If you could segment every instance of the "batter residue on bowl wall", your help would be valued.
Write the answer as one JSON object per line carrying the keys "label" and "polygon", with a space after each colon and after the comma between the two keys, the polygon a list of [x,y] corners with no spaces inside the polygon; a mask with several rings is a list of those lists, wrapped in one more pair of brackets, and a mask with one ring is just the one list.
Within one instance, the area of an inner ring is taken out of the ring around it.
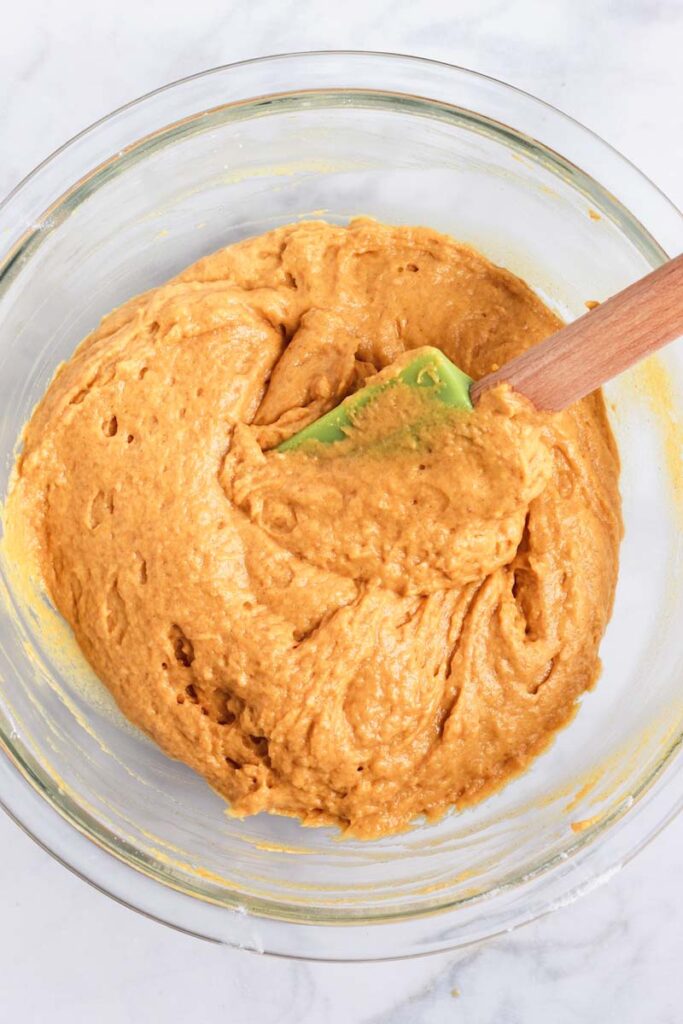
{"label": "batter residue on bowl wall", "polygon": [[450,412],[420,439],[398,440],[391,450],[368,443],[405,417],[408,410],[380,405],[357,435],[331,449],[277,453],[273,448],[411,349],[434,344],[475,379],[558,328],[559,322],[524,283],[468,248],[428,229],[392,228],[359,218],[346,229],[312,221],[286,227],[224,249],[107,316],[59,371],[27,427],[7,516],[28,526],[45,584],[84,652],[125,713],[169,753],[200,771],[240,815],[266,810],[298,816],[306,824],[335,823],[357,836],[376,837],[405,827],[417,814],[438,817],[450,806],[475,802],[523,769],[572,715],[578,698],[599,673],[598,646],[611,610],[621,532],[617,455],[600,394],[559,415],[539,414],[504,388],[489,394],[474,413]]}

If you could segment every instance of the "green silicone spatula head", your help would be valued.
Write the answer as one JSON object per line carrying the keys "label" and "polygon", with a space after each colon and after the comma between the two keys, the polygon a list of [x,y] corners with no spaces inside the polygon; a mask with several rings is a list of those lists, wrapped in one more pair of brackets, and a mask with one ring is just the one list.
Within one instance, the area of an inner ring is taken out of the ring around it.
{"label": "green silicone spatula head", "polygon": [[290,451],[310,442],[330,444],[346,439],[352,430],[361,411],[390,388],[405,387],[419,390],[422,398],[450,407],[471,410],[470,388],[473,380],[457,367],[437,348],[425,347],[418,350],[413,358],[394,374],[374,384],[368,385],[347,398],[336,407],[283,442],[276,448],[279,452]]}

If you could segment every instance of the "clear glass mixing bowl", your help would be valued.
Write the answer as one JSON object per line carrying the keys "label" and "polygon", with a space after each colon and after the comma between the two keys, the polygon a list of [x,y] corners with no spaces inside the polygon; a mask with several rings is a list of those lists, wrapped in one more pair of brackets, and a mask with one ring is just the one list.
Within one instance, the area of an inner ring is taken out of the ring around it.
{"label": "clear glass mixing bowl", "polygon": [[[190,933],[257,950],[316,958],[366,959],[415,954],[456,946],[511,928],[568,900],[607,877],[658,831],[680,806],[683,789],[679,749],[683,723],[681,431],[683,427],[683,354],[676,347],[607,389],[621,452],[626,532],[615,612],[602,648],[604,674],[572,723],[527,774],[478,807],[373,844],[339,840],[333,829],[307,830],[290,820],[263,815],[242,822],[229,819],[221,800],[190,770],[169,760],[121,718],[68,641],[68,633],[42,596],[28,597],[17,565],[4,559],[0,587],[0,782],[0,798],[12,816],[64,863],[122,902]],[[114,113],[56,152],[17,188],[0,209],[0,495],[5,495],[18,433],[57,366],[106,312],[133,294],[158,284],[204,253],[285,222],[316,215],[338,222],[365,213],[389,222],[428,224],[469,242],[525,278],[566,317],[578,316],[587,300],[601,300],[683,248],[683,218],[636,169],[583,127],[526,94],[468,71],[414,58],[360,53],[320,53],[277,57],[220,68],[160,90]]]}

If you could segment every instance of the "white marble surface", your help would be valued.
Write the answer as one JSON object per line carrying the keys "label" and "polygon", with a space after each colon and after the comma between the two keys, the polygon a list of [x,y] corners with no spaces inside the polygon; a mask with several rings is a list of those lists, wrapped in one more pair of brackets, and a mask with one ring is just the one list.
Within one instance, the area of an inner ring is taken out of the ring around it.
{"label": "white marble surface", "polygon": [[[212,1021],[313,1024],[472,1022],[476,1024],[569,1024],[576,1021],[617,1021],[621,1024],[677,1024],[683,1017],[683,888],[680,884],[683,820],[678,820],[611,883],[575,904],[512,935],[469,951],[405,963],[348,967],[294,964],[214,947],[177,934],[121,908],[65,872],[5,818],[0,818],[0,1019],[36,1022]],[[355,47],[412,52],[462,64],[508,80],[560,106],[604,136],[651,176],[679,205],[683,205],[683,60],[683,5],[680,0],[379,0],[346,0],[337,6],[322,0],[260,0],[250,4],[224,0],[106,0],[102,2],[23,0],[4,9],[0,48],[0,194],[5,192],[38,161],[76,131],[123,102],[168,81],[209,66],[274,51]]]}

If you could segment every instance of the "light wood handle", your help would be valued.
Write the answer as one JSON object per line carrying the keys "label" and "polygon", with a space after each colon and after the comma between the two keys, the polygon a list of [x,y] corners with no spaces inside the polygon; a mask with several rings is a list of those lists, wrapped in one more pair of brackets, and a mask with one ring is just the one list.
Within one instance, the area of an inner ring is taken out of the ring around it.
{"label": "light wood handle", "polygon": [[504,381],[529,399],[538,410],[559,411],[591,392],[632,365],[683,334],[683,253],[635,283],[550,337],[473,384],[470,393],[475,405],[483,392]]}

